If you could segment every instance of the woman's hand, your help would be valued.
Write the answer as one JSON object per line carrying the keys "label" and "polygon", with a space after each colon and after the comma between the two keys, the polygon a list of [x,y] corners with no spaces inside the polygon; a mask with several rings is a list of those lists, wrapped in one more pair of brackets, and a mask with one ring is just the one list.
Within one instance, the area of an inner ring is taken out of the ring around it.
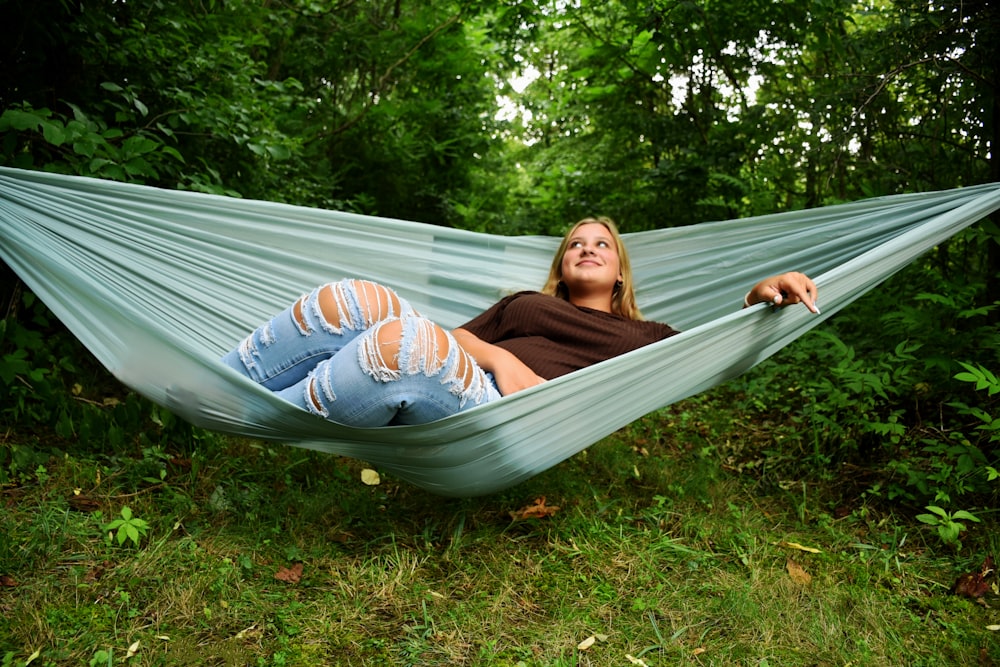
{"label": "woman's hand", "polygon": [[788,272],[765,279],[756,284],[745,297],[745,307],[758,303],[765,302],[778,306],[783,306],[802,303],[813,313],[820,314],[817,304],[818,293],[817,287],[809,277],[802,273],[796,272]]}
{"label": "woman's hand", "polygon": [[505,396],[542,383],[546,380],[536,374],[512,354],[508,353],[512,362],[495,367],[492,371],[500,393]]}
{"label": "woman's hand", "polygon": [[484,341],[465,329],[458,328],[452,331],[454,338],[469,355],[473,357],[478,365],[484,370],[492,373],[501,394],[505,396],[539,384],[545,381],[509,351]]}

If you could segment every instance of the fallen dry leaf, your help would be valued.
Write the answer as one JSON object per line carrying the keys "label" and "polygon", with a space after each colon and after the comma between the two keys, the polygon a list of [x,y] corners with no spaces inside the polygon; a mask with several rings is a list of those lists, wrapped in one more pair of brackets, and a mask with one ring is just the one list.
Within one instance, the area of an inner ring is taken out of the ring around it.
{"label": "fallen dry leaf", "polygon": [[987,556],[978,572],[965,573],[958,577],[952,588],[953,594],[975,599],[983,597],[990,589],[991,584],[988,579],[994,574],[993,564],[993,560],[991,556]]}
{"label": "fallen dry leaf", "polygon": [[596,641],[596,636],[592,635],[582,641],[578,644],[577,649],[581,651],[585,651],[589,649],[593,646]]}
{"label": "fallen dry leaf", "polygon": [[535,499],[534,503],[526,506],[515,512],[509,513],[514,521],[535,518],[542,518],[550,516],[556,513],[561,508],[558,506],[546,505],[546,498],[543,496]]}
{"label": "fallen dry leaf", "polygon": [[641,658],[637,658],[629,654],[626,654],[626,658],[630,663],[639,667],[648,667],[647,663],[644,662]]}
{"label": "fallen dry leaf", "polygon": [[989,631],[1000,631],[1000,625],[989,625],[985,628]]}
{"label": "fallen dry leaf", "polygon": [[140,647],[140,641],[137,641],[128,647],[125,657],[126,660],[133,657],[137,654]]}
{"label": "fallen dry leaf", "polygon": [[71,509],[82,512],[93,512],[100,509],[100,503],[94,499],[84,495],[76,493],[68,498],[68,503]]}
{"label": "fallen dry leaf", "polygon": [[817,554],[822,553],[821,550],[811,547],[804,546],[798,543],[792,542],[787,542],[783,541],[778,543],[779,546],[791,549],[793,549],[809,553]]}
{"label": "fallen dry leaf", "polygon": [[365,485],[372,486],[380,485],[380,476],[377,471],[370,469],[363,469],[361,472],[361,480]]}
{"label": "fallen dry leaf", "polygon": [[811,576],[798,564],[790,558],[786,562],[786,568],[791,579],[796,583],[800,585],[808,585],[811,581]]}
{"label": "fallen dry leaf", "polygon": [[0,575],[0,587],[17,587],[18,583],[12,576],[4,574],[5,575]]}
{"label": "fallen dry leaf", "polygon": [[295,563],[289,568],[280,567],[273,577],[277,580],[292,584],[297,584],[301,579],[303,573],[304,567],[302,563]]}
{"label": "fallen dry leaf", "polygon": [[107,560],[101,564],[93,567],[84,575],[83,581],[86,583],[92,583],[100,580],[104,576],[106,569],[111,566]]}

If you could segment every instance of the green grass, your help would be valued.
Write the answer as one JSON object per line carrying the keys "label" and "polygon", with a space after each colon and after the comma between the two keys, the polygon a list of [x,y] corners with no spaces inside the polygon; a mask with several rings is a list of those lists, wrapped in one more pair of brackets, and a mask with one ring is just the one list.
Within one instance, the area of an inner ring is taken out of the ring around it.
{"label": "green grass", "polygon": [[[0,657],[3,665],[445,665],[996,665],[1000,660],[1000,612],[948,592],[957,575],[978,568],[986,554],[1000,554],[995,514],[970,528],[959,551],[941,544],[933,530],[912,520],[912,512],[863,495],[856,470],[816,470],[777,429],[750,428],[735,418],[723,390],[651,415],[556,467],[502,494],[463,500],[437,498],[384,474],[378,487],[360,483],[364,463],[283,446],[205,437],[160,448],[106,450],[86,443],[43,445],[7,434],[0,444],[16,451],[17,473],[1,490],[0,572],[17,583],[0,588]],[[109,538],[103,528],[126,508],[149,525],[138,545]],[[510,514],[542,495],[560,510],[546,519],[513,521]],[[274,574],[298,562],[304,566],[300,582],[280,582]],[[812,576],[809,583],[796,582],[787,570],[790,558]],[[819,549],[813,554],[788,543]]]}

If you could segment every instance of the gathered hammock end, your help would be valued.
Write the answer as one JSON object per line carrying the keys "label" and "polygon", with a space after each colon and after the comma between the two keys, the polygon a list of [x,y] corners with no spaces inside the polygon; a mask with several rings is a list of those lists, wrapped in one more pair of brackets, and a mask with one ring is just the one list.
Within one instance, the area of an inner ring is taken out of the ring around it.
{"label": "gathered hammock end", "polygon": [[[429,424],[364,429],[348,427],[306,413],[223,365],[219,358],[262,321],[317,284],[348,277],[373,280],[396,288],[424,315],[450,329],[461,324],[513,291],[541,288],[559,239],[541,236],[505,237],[392,219],[0,167],[0,256],[110,372],[128,387],[200,427],[245,437],[266,439],[367,461],[437,495],[467,497],[497,492],[544,471],[645,414],[712,387],[742,373],[837,312],[936,245],[1000,208],[1000,184],[882,197],[828,207],[624,235],[638,287],[639,306],[647,318],[669,323],[684,333],[488,404]],[[813,277],[822,294],[822,316],[801,309],[741,308],[746,285],[791,268]]]}

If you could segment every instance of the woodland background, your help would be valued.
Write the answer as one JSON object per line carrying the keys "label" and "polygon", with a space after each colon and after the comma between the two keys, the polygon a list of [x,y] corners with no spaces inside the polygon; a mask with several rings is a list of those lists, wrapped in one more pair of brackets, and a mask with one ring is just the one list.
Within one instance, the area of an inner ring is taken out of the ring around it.
{"label": "woodland background", "polygon": [[[610,214],[627,232],[819,206],[892,193],[939,190],[1000,180],[1000,7],[985,0],[811,0],[475,1],[323,0],[1,0],[0,10],[0,165],[353,211],[502,234],[557,234],[584,214]],[[799,467],[797,475],[820,484],[832,517],[874,506],[929,533],[928,549],[962,555],[955,572],[977,567],[994,543],[998,495],[1000,230],[989,218],[939,248],[758,370],[726,387],[725,405],[756,425],[770,460]],[[190,429],[118,388],[4,266],[0,278],[0,484],[13,508],[36,492],[48,497],[59,456],[96,461],[140,490],[148,476],[134,465],[165,471],[213,436]],[[38,520],[25,519],[0,540],[0,572],[22,581],[54,558],[36,532]],[[103,511],[133,525],[105,495]],[[783,455],[773,449],[780,438],[795,445]],[[1000,660],[995,640],[980,655]],[[979,547],[962,546],[975,532]]]}

